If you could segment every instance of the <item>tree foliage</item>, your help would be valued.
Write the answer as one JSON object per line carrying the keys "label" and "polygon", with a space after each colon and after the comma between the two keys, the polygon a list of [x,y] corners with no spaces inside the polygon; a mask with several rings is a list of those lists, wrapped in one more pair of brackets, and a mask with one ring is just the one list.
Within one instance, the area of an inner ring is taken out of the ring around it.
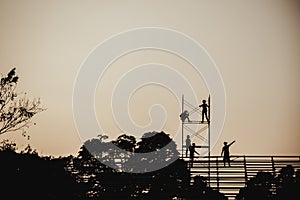
{"label": "tree foliage", "polygon": [[288,165],[282,168],[277,175],[275,175],[269,172],[258,172],[256,176],[252,178],[247,182],[247,186],[241,189],[236,197],[237,200],[245,200],[249,199],[250,200],[254,199],[269,200],[278,200],[295,199],[299,199],[300,193],[300,170],[295,171],[294,167],[292,165]]}
{"label": "tree foliage", "polygon": [[6,76],[2,76],[0,83],[0,135],[8,132],[21,130],[23,135],[25,136],[25,129],[29,127],[29,126],[33,124],[31,120],[33,116],[40,112],[45,110],[41,105],[40,99],[35,99],[31,100],[26,97],[26,93],[22,95],[16,92],[16,89],[19,78],[16,74],[16,68],[13,68]]}

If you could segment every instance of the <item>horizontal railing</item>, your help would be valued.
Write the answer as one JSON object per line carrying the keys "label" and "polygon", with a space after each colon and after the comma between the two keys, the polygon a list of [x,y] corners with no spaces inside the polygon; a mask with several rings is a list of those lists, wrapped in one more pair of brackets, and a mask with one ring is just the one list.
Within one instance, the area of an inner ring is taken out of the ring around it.
{"label": "horizontal railing", "polygon": [[[262,155],[256,156],[252,155],[248,156],[242,155],[233,155],[230,157],[231,163],[230,161],[231,167],[224,166],[223,162],[223,158],[221,156],[199,157],[194,158],[193,165],[190,169],[191,176],[195,176],[199,175],[205,177],[209,185],[214,189],[218,190],[226,195],[229,199],[233,199],[238,193],[241,188],[245,187],[247,181],[251,178],[257,175],[258,172],[270,172],[275,176],[279,174],[281,169],[288,165],[292,165],[295,170],[300,170],[300,156],[284,156],[278,155],[268,156]],[[182,157],[185,161],[190,162],[188,157]]]}

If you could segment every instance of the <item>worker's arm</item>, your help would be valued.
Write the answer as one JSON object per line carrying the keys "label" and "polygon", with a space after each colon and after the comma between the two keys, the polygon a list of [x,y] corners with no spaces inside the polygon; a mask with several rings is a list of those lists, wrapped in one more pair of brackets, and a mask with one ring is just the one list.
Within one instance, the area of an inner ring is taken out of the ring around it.
{"label": "worker's arm", "polygon": [[235,144],[235,140],[232,142],[227,146],[231,146],[234,142]]}

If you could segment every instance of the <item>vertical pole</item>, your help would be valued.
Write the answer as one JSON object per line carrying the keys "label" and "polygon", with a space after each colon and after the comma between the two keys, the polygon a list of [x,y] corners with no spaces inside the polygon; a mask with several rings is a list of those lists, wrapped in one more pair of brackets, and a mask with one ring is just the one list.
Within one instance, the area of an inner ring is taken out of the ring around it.
{"label": "vertical pole", "polygon": [[211,109],[210,100],[210,96],[209,94],[208,101],[208,120],[209,118],[208,125],[208,155],[209,167],[208,165],[209,169],[209,175],[208,173],[209,181],[209,186],[210,184],[210,174],[211,176],[210,171],[211,171],[210,166],[211,168],[210,164],[211,160],[210,159],[210,149],[211,151],[210,142],[210,120],[211,122],[210,115],[210,107]]}
{"label": "vertical pole", "polygon": [[248,178],[247,171],[247,167],[246,156],[245,155],[243,156],[244,160],[244,171],[245,181],[245,185],[246,185]]}
{"label": "vertical pole", "polygon": [[211,107],[210,102],[210,96],[209,94],[208,101],[208,120],[209,118],[208,125],[208,148],[209,154],[208,154],[210,158],[210,120],[211,122],[210,117],[210,111]]}
{"label": "vertical pole", "polygon": [[216,157],[216,163],[217,177],[217,190],[219,190],[219,164],[218,157]]}
{"label": "vertical pole", "polygon": [[208,107],[209,105],[208,112],[208,118],[210,122],[210,96],[209,94],[208,101]]}
{"label": "vertical pole", "polygon": [[[182,148],[181,147],[182,151],[182,159],[184,156],[184,125],[182,119],[181,122],[182,128],[181,126],[182,130],[182,139],[181,137],[182,141],[182,146],[181,144]],[[184,95],[182,95],[182,106],[181,110],[182,108],[181,113],[183,113],[184,109]]]}
{"label": "vertical pole", "polygon": [[274,158],[275,157],[271,156],[272,167],[273,175],[275,176],[276,175],[276,171],[275,167]]}

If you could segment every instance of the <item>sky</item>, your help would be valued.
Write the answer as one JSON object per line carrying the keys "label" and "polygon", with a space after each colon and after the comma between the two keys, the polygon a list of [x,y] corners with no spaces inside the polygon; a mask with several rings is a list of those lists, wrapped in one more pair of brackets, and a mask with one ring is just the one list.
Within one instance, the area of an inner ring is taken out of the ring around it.
{"label": "sky", "polygon": [[[142,27],[159,27],[178,31],[192,38],[204,48],[216,65],[223,80],[226,96],[226,114],[223,129],[211,150],[213,155],[220,155],[223,142],[237,140],[230,150],[233,155],[299,155],[300,120],[300,38],[300,2],[291,0],[215,1],[181,1],[177,0],[161,1],[113,1],[88,1],[70,0],[54,1],[46,0],[42,1],[26,0],[22,1],[0,0],[0,72],[4,75],[15,66],[20,77],[17,91],[26,92],[30,98],[39,97],[47,110],[35,116],[32,120],[37,123],[26,131],[32,138],[28,141],[17,132],[2,135],[0,139],[9,139],[16,142],[22,150],[28,143],[42,155],[64,156],[77,153],[82,143],[73,118],[72,95],[78,73],[85,60],[99,44],[118,33]],[[95,108],[98,122],[102,124],[104,133],[113,139],[122,132],[114,122],[110,104],[114,89],[121,78],[137,66],[149,63],[157,63],[169,66],[185,76],[195,90],[198,102],[210,95],[203,79],[186,61],[171,53],[149,49],[130,53],[122,56],[112,63],[99,82],[95,94]],[[144,126],[151,122],[148,112],[152,105],[161,103],[165,108],[165,125],[162,130],[173,136],[180,127],[180,117],[181,106],[172,93],[166,88],[153,84],[141,87],[133,94],[129,102],[129,110],[133,121],[140,126]],[[139,137],[143,133],[132,133]]]}

